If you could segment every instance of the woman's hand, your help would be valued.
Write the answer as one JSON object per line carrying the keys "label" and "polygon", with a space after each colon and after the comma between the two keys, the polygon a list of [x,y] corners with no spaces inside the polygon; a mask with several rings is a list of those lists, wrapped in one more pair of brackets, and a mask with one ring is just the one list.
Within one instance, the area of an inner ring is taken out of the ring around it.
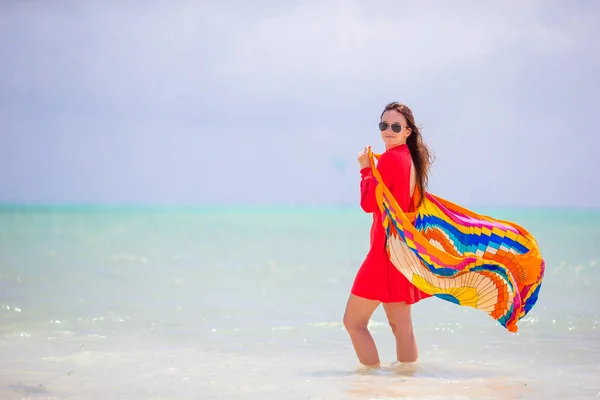
{"label": "woman's hand", "polygon": [[363,151],[358,154],[358,161],[361,169],[365,168],[370,167],[370,160],[368,152],[371,146],[367,146]]}

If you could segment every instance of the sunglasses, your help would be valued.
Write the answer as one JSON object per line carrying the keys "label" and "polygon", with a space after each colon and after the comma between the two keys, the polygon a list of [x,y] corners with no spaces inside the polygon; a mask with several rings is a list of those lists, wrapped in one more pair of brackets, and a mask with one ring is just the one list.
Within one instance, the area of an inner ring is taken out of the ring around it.
{"label": "sunglasses", "polygon": [[[391,126],[393,132],[397,133],[401,132],[402,128],[402,126],[398,123],[392,123]],[[379,128],[382,132],[388,129],[390,126],[387,122],[380,122],[379,124]]]}

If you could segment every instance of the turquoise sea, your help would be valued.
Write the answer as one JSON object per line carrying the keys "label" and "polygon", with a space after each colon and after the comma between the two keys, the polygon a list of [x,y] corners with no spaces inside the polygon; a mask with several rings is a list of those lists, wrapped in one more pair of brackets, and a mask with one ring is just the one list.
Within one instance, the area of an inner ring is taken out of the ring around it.
{"label": "turquoise sea", "polygon": [[382,309],[378,309],[370,323],[384,366],[368,371],[359,366],[341,319],[354,276],[368,248],[370,217],[357,209],[252,209],[40,207],[6,206],[0,210],[0,399],[466,399],[600,399],[600,211],[537,209],[475,210],[520,223],[537,237],[548,265],[538,303],[513,335],[484,313],[432,298],[415,305],[413,315],[421,360],[414,366],[394,364],[394,343]]}

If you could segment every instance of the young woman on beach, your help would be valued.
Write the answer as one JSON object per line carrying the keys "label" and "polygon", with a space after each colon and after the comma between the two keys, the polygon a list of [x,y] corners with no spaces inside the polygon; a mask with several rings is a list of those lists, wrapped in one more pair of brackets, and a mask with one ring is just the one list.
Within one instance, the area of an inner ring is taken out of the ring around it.
{"label": "young woman on beach", "polygon": [[[370,249],[356,276],[347,304],[343,321],[359,360],[364,366],[379,366],[380,362],[377,348],[367,327],[371,316],[378,306],[382,303],[396,341],[397,362],[415,362],[419,356],[414,335],[411,314],[411,305],[430,296],[416,288],[394,266],[388,256],[386,249],[386,235],[382,223],[382,215],[377,205],[375,195],[376,182],[371,170],[368,147],[358,155],[361,177],[361,192],[360,205],[365,212],[374,214],[370,235]],[[385,106],[380,118],[379,128],[386,149],[377,163],[377,168],[384,183],[389,189],[404,212],[409,212],[416,188],[424,195],[427,182],[427,176],[431,160],[429,150],[423,142],[411,110],[405,105],[394,102]]]}

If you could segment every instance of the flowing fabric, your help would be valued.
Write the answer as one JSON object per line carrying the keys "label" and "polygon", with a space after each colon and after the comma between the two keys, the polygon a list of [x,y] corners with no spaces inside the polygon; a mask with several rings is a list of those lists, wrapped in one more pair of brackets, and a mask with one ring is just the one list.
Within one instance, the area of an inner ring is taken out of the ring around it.
{"label": "flowing fabric", "polygon": [[416,189],[411,212],[405,214],[383,182],[374,162],[382,155],[369,152],[373,175],[377,181],[376,199],[383,216],[382,222],[387,234],[386,248],[391,262],[410,282],[423,292],[462,306],[469,306],[486,312],[509,331],[514,332],[518,331],[517,322],[529,312],[537,301],[545,270],[545,263],[535,238],[527,231],[515,223],[477,214],[430,193],[426,193],[420,206],[415,208],[421,195]]}

